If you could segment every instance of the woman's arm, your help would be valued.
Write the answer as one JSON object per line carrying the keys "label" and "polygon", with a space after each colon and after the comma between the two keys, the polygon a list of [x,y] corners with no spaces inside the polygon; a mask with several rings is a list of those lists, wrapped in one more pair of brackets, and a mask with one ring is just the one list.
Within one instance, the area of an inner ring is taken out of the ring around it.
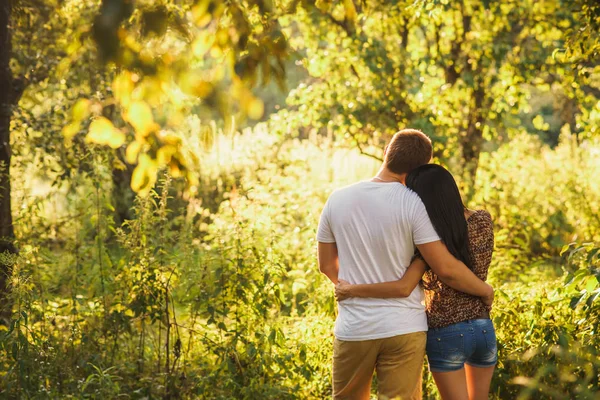
{"label": "woman's arm", "polygon": [[453,256],[440,240],[416,246],[432,270],[442,282],[454,289],[474,296],[481,297],[485,304],[490,306],[493,301],[494,295],[493,287],[488,284],[477,277],[464,263]]}
{"label": "woman's arm", "polygon": [[371,284],[351,284],[341,279],[335,288],[335,296],[338,301],[353,297],[388,298],[395,298],[408,297],[419,283],[426,269],[426,264],[421,258],[416,258],[410,265],[401,279],[394,281]]}

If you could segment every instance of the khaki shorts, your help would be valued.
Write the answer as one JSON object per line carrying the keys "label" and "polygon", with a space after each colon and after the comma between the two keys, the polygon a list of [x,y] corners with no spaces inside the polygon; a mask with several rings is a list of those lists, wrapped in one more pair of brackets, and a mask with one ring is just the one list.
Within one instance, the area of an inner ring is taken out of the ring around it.
{"label": "khaki shorts", "polygon": [[343,341],[335,339],[334,343],[333,368],[333,396],[335,400],[341,399],[358,400],[369,399],[373,372],[377,372],[379,399],[418,400],[422,398],[421,388],[423,361],[425,353],[427,332],[416,332],[382,339],[359,341]]}

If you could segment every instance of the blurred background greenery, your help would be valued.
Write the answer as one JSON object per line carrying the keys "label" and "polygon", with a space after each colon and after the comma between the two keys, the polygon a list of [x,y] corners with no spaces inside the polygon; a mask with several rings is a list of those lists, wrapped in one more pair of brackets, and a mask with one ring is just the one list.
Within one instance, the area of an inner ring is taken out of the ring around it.
{"label": "blurred background greenery", "polygon": [[[332,332],[336,309],[331,284],[317,271],[314,236],[320,211],[332,189],[372,176],[378,169],[384,143],[401,127],[422,129],[435,143],[435,159],[455,173],[469,207],[488,209],[495,220],[496,245],[489,281],[499,290],[493,315],[498,334],[500,360],[492,385],[493,399],[600,399],[599,323],[600,237],[600,7],[595,0],[413,1],[245,1],[11,0],[0,5],[0,212],[0,298],[4,325],[0,326],[0,398],[95,398],[320,399],[329,397]],[[438,398],[431,378],[425,369],[424,399]]]}

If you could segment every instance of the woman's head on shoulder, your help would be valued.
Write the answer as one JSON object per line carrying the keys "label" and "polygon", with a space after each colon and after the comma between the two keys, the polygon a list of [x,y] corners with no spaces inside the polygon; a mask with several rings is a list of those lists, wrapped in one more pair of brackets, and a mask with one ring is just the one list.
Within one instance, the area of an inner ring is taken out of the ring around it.
{"label": "woman's head on shoulder", "polygon": [[463,204],[461,195],[456,182],[453,176],[447,169],[440,165],[436,164],[426,164],[412,170],[406,177],[406,186],[417,193],[423,201],[444,203],[449,202],[455,205],[459,204],[463,211],[466,210]]}
{"label": "woman's head on shoulder", "polygon": [[434,228],[451,253],[456,257],[462,260],[465,264],[470,265],[470,256],[468,248],[468,228],[465,218],[470,215],[464,204],[457,184],[451,173],[445,167],[435,164],[426,164],[412,170],[406,177],[406,186],[415,192],[422,200]]}

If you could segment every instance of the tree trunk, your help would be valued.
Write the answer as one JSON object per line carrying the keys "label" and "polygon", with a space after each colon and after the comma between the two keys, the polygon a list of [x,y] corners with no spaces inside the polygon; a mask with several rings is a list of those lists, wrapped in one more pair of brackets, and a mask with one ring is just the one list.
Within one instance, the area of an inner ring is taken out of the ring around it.
{"label": "tree trunk", "polygon": [[465,133],[461,138],[460,142],[462,151],[464,174],[463,172],[464,183],[463,192],[467,203],[472,197],[481,149],[483,142],[483,125],[485,121],[484,112],[484,94],[483,85],[479,85],[473,92],[472,98],[473,102],[469,113],[468,124]]}
{"label": "tree trunk", "polygon": [[119,169],[113,166],[112,173],[113,188],[112,189],[112,198],[113,206],[115,209],[115,222],[117,226],[121,226],[124,221],[136,218],[132,211],[135,198],[135,193],[131,188],[130,184],[134,168],[126,162],[122,151],[120,149],[116,151],[115,157],[117,157],[119,162],[123,167]]}
{"label": "tree trunk", "polygon": [[[11,36],[9,26],[11,14],[12,1],[8,0],[0,2],[0,253],[16,254],[16,250],[11,208],[10,166],[11,162],[10,135],[10,125],[13,102],[13,79],[9,64],[11,53]],[[10,319],[12,307],[9,294],[9,279],[12,269],[12,263],[3,256],[0,260],[0,323],[5,323]]]}

